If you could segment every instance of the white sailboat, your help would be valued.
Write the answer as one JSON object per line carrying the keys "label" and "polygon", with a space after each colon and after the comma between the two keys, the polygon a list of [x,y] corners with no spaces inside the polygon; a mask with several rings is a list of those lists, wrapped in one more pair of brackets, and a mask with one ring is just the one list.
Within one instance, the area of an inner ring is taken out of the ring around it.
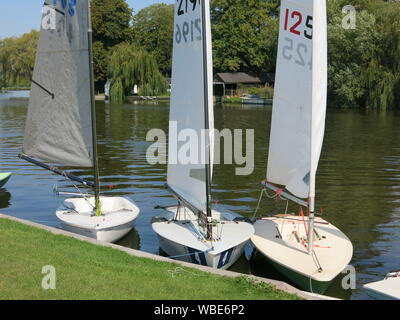
{"label": "white sailboat", "polygon": [[367,290],[367,294],[374,300],[400,300],[400,270],[388,273],[384,279],[379,281],[374,282],[363,285],[363,287]]}
{"label": "white sailboat", "polygon": [[[168,170],[167,189],[178,199],[178,206],[166,208],[165,212],[152,219],[152,227],[158,237],[161,249],[170,256],[181,260],[223,269],[229,268],[242,254],[245,246],[254,232],[254,227],[243,218],[227,212],[219,212],[211,209],[211,185],[213,162],[213,97],[212,93],[213,87],[211,41],[210,10],[208,0],[200,1],[196,0],[185,6],[181,0],[175,3],[175,19],[170,117]],[[173,135],[174,130],[180,133],[187,129],[192,130],[197,137],[201,137],[203,142],[195,146],[191,144],[191,152],[200,155],[203,161],[183,163],[179,159],[178,151],[189,143],[179,139]]]}
{"label": "white sailboat", "polygon": [[[345,268],[352,258],[353,248],[349,239],[337,228],[323,219],[314,217],[315,189],[315,179],[324,136],[327,92],[327,17],[325,0],[283,0],[281,4],[280,26],[276,77],[267,171],[267,178],[263,183],[264,187],[274,190],[276,196],[293,201],[308,210],[308,216],[304,216],[301,210],[299,215],[285,214],[261,218],[254,223],[255,233],[251,240],[257,249],[282,273],[304,290],[321,293],[327,288],[332,280]],[[284,185],[288,193],[272,184]]]}
{"label": "white sailboat", "polygon": [[[41,31],[32,82],[24,139],[23,152],[20,158],[90,187],[94,188],[94,196],[79,196],[65,200],[61,207],[55,212],[63,227],[67,230],[100,240],[111,242],[117,241],[132,229],[134,221],[139,213],[138,207],[126,197],[112,197],[100,196],[100,189],[97,159],[97,152],[92,52],[92,33],[90,13],[90,0],[70,1],[54,1],[46,0],[44,6]],[[61,170],[55,166],[47,164],[42,161],[63,166],[84,167],[94,167],[94,184]]]}

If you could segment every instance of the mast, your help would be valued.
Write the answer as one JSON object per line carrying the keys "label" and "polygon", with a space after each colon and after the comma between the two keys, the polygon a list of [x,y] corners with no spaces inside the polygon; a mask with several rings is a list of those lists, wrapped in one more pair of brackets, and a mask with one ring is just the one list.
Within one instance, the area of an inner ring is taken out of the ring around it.
{"label": "mast", "polygon": [[308,253],[310,256],[313,252],[313,244],[314,238],[313,240],[314,230],[314,216],[315,218],[314,211],[315,210],[314,207],[315,197],[310,197],[309,200],[309,212],[308,231]]}
{"label": "mast", "polygon": [[[313,254],[315,207],[315,194],[316,174],[318,165],[318,161],[313,161],[313,153],[320,142],[322,148],[322,142],[317,141],[323,137],[324,131],[319,128],[325,122],[326,103],[327,73],[327,40],[326,1],[314,0],[312,4],[313,25],[312,40],[312,88],[311,111],[310,157],[311,158],[310,167],[309,210],[308,233],[308,255]],[[322,114],[320,110],[324,110]],[[319,148],[319,153],[322,151]],[[323,85],[323,87],[317,87]]]}
{"label": "mast", "polygon": [[207,45],[208,37],[207,39],[206,16],[206,7],[205,0],[201,1],[202,9],[202,28],[203,50],[203,64],[204,98],[204,118],[205,122],[204,126],[206,135],[205,140],[206,157],[205,166],[205,176],[206,198],[207,229],[207,239],[210,240],[212,239],[212,222],[211,199],[211,184],[210,186],[211,178],[210,165],[211,161],[210,152],[210,144],[209,121],[209,108],[208,75],[208,60]]}
{"label": "mast", "polygon": [[88,49],[89,53],[90,87],[91,111],[92,129],[93,160],[94,182],[95,204],[94,213],[95,211],[96,215],[101,215],[100,200],[100,190],[99,179],[98,160],[97,153],[96,120],[94,80],[93,60],[92,45],[92,36],[93,32],[92,28],[91,11],[91,0],[88,0]]}

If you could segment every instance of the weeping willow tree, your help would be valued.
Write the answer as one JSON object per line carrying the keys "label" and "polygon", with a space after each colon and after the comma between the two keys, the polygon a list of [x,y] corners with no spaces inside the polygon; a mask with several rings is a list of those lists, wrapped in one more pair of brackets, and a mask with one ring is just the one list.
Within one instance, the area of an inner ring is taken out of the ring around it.
{"label": "weeping willow tree", "polygon": [[342,25],[344,16],[342,12],[343,6],[349,4],[348,0],[331,0],[328,2],[329,14],[328,48],[329,52],[329,100],[333,106],[372,108],[384,110],[392,108],[400,108],[400,22],[399,18],[400,12],[400,1],[366,0],[352,0],[351,4],[356,7],[356,28],[344,29]]}
{"label": "weeping willow tree", "polygon": [[25,34],[20,37],[13,37],[0,40],[0,71],[1,75],[0,82],[0,86],[8,87],[13,86],[29,86],[32,75],[35,60],[37,43],[39,38],[39,33],[33,29],[31,32]]}
{"label": "weeping willow tree", "polygon": [[155,58],[145,50],[133,44],[123,43],[113,47],[110,55],[109,74],[111,81],[111,88],[110,93],[112,101],[122,102],[125,96],[129,94],[136,84],[139,89],[139,94],[149,96],[160,95],[166,93],[167,89],[167,82],[160,72]]}

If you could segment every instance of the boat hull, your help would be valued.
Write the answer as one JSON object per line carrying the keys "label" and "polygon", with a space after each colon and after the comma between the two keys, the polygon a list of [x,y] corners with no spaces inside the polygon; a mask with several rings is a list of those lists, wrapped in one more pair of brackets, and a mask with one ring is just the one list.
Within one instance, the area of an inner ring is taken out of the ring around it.
{"label": "boat hull", "polygon": [[229,248],[225,251],[221,253],[216,254],[205,252],[200,251],[172,241],[158,235],[159,244],[161,249],[170,257],[178,260],[210,267],[220,269],[227,269],[233,265],[240,257],[243,253],[246,245],[248,241],[240,244],[235,247]]}
{"label": "boat hull", "polygon": [[378,300],[400,300],[400,277],[396,277],[392,278],[387,278],[383,280],[371,283],[365,284],[363,287],[367,290],[367,294],[373,299]]}
{"label": "boat hull", "polygon": [[251,239],[253,244],[262,255],[268,259],[273,267],[298,287],[303,290],[309,291],[314,293],[323,294],[330,285],[333,279],[347,266],[351,259],[353,251],[352,245],[349,239],[338,229],[321,218],[315,218],[314,255],[308,255],[307,234],[308,218],[290,215],[281,215],[279,216],[260,219],[255,222],[255,233]]}
{"label": "boat hull", "polygon": [[270,264],[280,273],[296,285],[299,289],[319,294],[323,294],[328,288],[331,285],[332,281],[317,281],[306,276],[302,274],[296,272],[268,258],[266,255],[262,255],[267,258]]}
{"label": "boat hull", "polygon": [[100,241],[109,242],[113,243],[118,241],[130,232],[134,226],[134,220],[131,221],[120,226],[109,228],[100,229],[92,228],[84,228],[72,225],[67,223],[61,222],[61,226],[64,230],[81,235],[87,237]]}
{"label": "boat hull", "polygon": [[91,212],[93,211],[94,197],[88,199],[80,198],[73,198],[65,200],[62,206],[56,212],[57,217],[60,219],[62,228],[68,231],[78,234],[101,241],[108,242],[115,242],[121,239],[131,231],[134,225],[134,222],[140,211],[136,204],[127,198],[123,197],[100,197],[103,216],[96,216]]}
{"label": "boat hull", "polygon": [[261,99],[242,98],[241,101],[242,104],[259,105],[273,104],[271,99]]}
{"label": "boat hull", "polygon": [[9,180],[12,174],[10,173],[0,173],[0,188],[4,186]]}
{"label": "boat hull", "polygon": [[[196,220],[195,215],[187,209],[190,220],[174,220],[177,207],[172,207],[163,214],[153,218],[152,227],[158,237],[160,248],[170,257],[178,260],[220,269],[226,269],[232,266],[239,258],[243,253],[247,243],[249,242],[251,235],[255,232],[251,223],[241,221],[234,222],[235,216],[230,216],[225,223],[221,233],[221,239],[210,243],[199,237],[199,233],[192,233],[195,228],[191,223]],[[223,215],[213,211],[213,214]],[[230,222],[229,218],[233,218]]]}

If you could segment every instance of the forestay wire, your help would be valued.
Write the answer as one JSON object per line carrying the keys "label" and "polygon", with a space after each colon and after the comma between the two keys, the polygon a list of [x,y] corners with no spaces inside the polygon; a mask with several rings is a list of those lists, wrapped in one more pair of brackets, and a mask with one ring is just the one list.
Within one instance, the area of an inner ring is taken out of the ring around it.
{"label": "forestay wire", "polygon": [[276,192],[272,195],[268,194],[266,187],[262,188],[258,202],[258,203],[253,216],[252,219],[253,220],[256,218],[257,214],[258,211],[264,194],[270,199],[280,199],[287,202],[286,203],[285,214],[287,213],[288,209],[289,200],[281,196],[282,195],[278,192]]}
{"label": "forestay wire", "polygon": [[[65,177],[69,180],[68,181],[72,183],[74,187],[85,201],[87,201],[90,206],[94,209],[95,207],[95,205],[90,202],[89,197],[90,195],[86,193],[83,193],[79,187],[73,182],[74,181],[67,178],[69,177],[65,176],[63,177]],[[60,192],[58,191],[58,187],[56,183],[53,187],[53,191],[58,195],[60,195]],[[67,207],[69,209],[73,209],[68,207]]]}

